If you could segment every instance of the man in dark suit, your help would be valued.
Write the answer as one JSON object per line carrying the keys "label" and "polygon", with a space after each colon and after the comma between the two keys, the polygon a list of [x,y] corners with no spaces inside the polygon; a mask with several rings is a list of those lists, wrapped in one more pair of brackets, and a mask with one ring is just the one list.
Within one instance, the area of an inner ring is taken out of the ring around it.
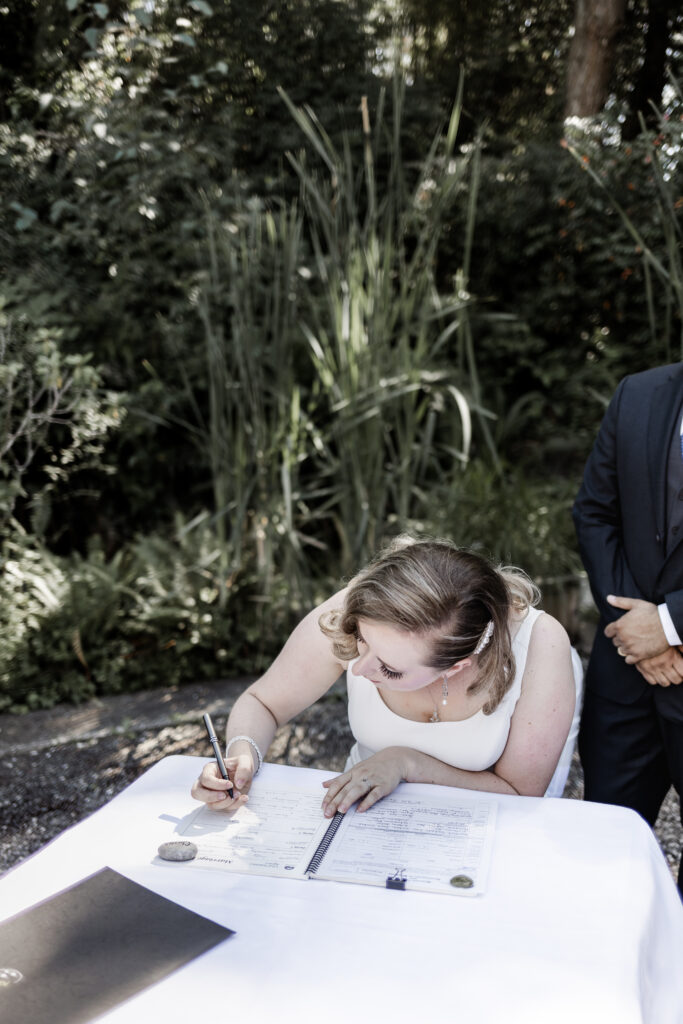
{"label": "man in dark suit", "polygon": [[[586,799],[634,808],[652,825],[672,782],[680,796],[683,774],[683,508],[683,362],[630,376],[621,382],[607,410],[588,461],[573,513],[580,549],[600,618],[586,676],[584,705],[579,736],[579,750],[584,771]],[[679,868],[678,886],[683,896],[683,868]]]}

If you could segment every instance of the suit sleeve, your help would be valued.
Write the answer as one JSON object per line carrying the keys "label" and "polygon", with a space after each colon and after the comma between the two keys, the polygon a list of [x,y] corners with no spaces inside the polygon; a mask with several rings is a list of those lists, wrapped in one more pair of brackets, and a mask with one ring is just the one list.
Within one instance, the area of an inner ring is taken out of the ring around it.
{"label": "suit sleeve", "polygon": [[587,461],[581,486],[572,510],[582,560],[586,569],[594,599],[602,618],[610,622],[619,617],[623,612],[606,603],[607,594],[643,598],[632,576],[623,550],[617,462],[618,451],[617,432],[620,409],[627,377],[619,385],[604,417],[593,448]]}

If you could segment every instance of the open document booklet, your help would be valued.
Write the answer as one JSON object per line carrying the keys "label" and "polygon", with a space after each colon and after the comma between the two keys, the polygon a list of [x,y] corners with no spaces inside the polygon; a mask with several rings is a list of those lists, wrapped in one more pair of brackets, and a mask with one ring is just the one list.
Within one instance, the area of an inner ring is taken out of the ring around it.
{"label": "open document booklet", "polygon": [[433,786],[401,784],[394,792],[361,814],[355,808],[326,820],[320,808],[324,794],[321,783],[330,773],[308,771],[302,774],[307,783],[302,784],[295,769],[297,784],[289,786],[275,768],[266,765],[250,791],[249,803],[231,817],[203,806],[180,824],[177,832],[197,845],[198,855],[186,864],[222,870],[298,878],[312,878],[462,895],[477,895],[484,891],[494,834],[496,801],[489,797],[464,796],[462,791]]}

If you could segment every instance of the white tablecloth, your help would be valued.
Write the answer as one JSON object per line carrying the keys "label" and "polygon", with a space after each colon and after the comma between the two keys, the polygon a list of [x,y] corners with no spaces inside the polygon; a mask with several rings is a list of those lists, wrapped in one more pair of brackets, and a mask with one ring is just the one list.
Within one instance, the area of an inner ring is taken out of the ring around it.
{"label": "white tablecloth", "polygon": [[[111,1024],[184,1024],[196,1018],[254,1024],[347,1024],[455,1021],[459,1024],[677,1024],[683,1022],[683,909],[663,856],[647,825],[630,810],[569,800],[487,796],[499,804],[493,856],[486,894],[475,898],[392,891],[372,887],[233,874],[152,863],[159,843],[174,837],[174,828],[195,806],[188,792],[205,759],[169,756],[112,801],[0,879],[0,919],[4,919],[106,865],[170,899],[235,930],[236,935],[100,1019]],[[259,785],[285,772],[289,783],[311,775],[311,770],[265,765]],[[330,774],[314,772],[321,781]]]}

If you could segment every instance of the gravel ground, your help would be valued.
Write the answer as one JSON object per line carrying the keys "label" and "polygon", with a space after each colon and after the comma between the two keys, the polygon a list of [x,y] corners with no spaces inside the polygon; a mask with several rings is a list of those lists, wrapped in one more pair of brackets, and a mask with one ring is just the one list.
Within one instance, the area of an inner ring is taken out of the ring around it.
{"label": "gravel ground", "polygon": [[[220,736],[232,703],[247,681],[243,680],[212,684],[95,701],[80,708],[36,712],[20,718],[0,714],[0,873],[6,871],[64,830],[100,807],[162,757],[174,754],[211,755],[200,715],[208,709]],[[268,758],[273,762],[341,771],[352,740],[348,727],[343,687],[339,683],[329,695],[278,732]],[[678,798],[672,789],[662,809],[654,831],[673,872],[681,855],[681,830]],[[575,756],[564,797],[579,799],[583,796],[582,770]]]}

